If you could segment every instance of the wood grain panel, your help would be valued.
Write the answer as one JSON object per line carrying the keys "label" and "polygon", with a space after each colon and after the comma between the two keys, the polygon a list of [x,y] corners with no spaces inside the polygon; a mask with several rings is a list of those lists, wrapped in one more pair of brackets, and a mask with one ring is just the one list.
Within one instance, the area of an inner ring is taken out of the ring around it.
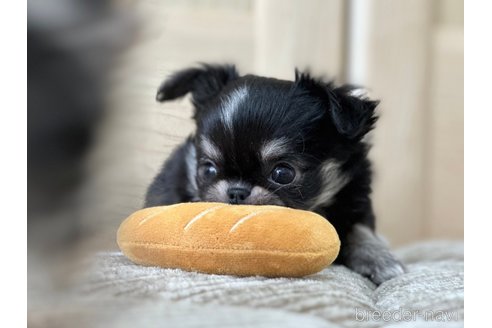
{"label": "wood grain panel", "polygon": [[423,238],[425,217],[425,149],[427,125],[427,92],[429,43],[431,31],[431,2],[424,0],[407,1],[373,0],[371,8],[368,62],[368,77],[367,85],[375,97],[382,100],[380,107],[380,119],[373,136],[374,146],[371,154],[375,164],[374,202],[378,221],[379,231],[395,244],[402,244]]}
{"label": "wood grain panel", "polygon": [[343,66],[343,27],[344,22],[343,1],[339,0],[309,0],[305,1],[287,0],[255,0],[255,67],[258,74],[287,79],[293,79],[295,66],[301,69],[309,68],[315,73],[340,78]]}

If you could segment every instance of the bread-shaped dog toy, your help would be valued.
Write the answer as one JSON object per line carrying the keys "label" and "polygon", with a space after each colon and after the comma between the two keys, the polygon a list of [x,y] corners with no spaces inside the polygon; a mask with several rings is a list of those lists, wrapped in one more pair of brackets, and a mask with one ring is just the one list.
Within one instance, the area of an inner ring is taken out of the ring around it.
{"label": "bread-shaped dog toy", "polygon": [[215,274],[226,274],[242,276],[298,277],[316,273],[332,263],[338,255],[340,243],[337,233],[332,225],[324,218],[312,212],[276,206],[232,205],[217,203],[196,202],[141,209],[130,216],[121,224],[117,234],[117,241],[121,250],[129,259],[138,264],[180,269]]}

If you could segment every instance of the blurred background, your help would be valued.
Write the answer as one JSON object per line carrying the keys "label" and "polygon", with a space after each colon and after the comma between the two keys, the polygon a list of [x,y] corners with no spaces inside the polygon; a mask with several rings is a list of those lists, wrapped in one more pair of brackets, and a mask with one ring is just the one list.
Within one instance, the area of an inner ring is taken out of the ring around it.
{"label": "blurred background", "polygon": [[251,73],[286,79],[294,79],[294,68],[308,68],[315,74],[365,86],[372,97],[382,100],[379,109],[380,119],[371,137],[374,146],[371,152],[375,167],[374,199],[378,231],[395,246],[426,239],[463,239],[463,2],[458,0],[419,0],[405,1],[383,0],[235,0],[156,0],[124,1],[28,0],[28,223],[29,299],[43,298],[42,289],[54,287],[42,280],[53,275],[51,261],[77,258],[99,250],[116,250],[115,235],[120,222],[132,212],[142,207],[146,188],[172,149],[192,131],[191,105],[187,99],[165,104],[155,102],[156,89],[164,78],[175,70],[201,62],[235,63],[242,74]]}

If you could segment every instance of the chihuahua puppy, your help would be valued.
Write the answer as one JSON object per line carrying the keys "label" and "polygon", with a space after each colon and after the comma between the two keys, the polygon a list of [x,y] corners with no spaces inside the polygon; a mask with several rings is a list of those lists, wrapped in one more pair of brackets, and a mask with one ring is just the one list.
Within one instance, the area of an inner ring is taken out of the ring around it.
{"label": "chihuahua puppy", "polygon": [[374,126],[376,121],[375,110],[378,102],[356,95],[353,87],[345,85],[340,87],[296,70],[294,82],[250,75],[240,76],[233,65],[205,65],[177,71],[160,86],[156,97],[159,102],[175,99],[190,93],[194,108],[195,132],[171,154],[148,189],[145,203],[146,207],[194,201],[204,201],[240,204],[277,205],[316,212],[326,218],[337,229],[341,242],[341,250],[336,261],[367,277],[377,285],[404,272],[403,266],[391,253],[384,242],[374,233],[375,219],[371,202],[371,167],[367,155],[370,146],[362,139]]}

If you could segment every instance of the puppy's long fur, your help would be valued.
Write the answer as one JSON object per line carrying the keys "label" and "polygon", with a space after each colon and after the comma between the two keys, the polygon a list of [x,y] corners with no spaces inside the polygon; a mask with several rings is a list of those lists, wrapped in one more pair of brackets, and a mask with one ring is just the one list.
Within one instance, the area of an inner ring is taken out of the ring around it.
{"label": "puppy's long fur", "polygon": [[160,86],[157,96],[158,101],[172,100],[191,93],[197,131],[172,153],[148,189],[145,207],[191,201],[211,201],[252,204],[273,204],[314,211],[322,215],[334,225],[341,239],[342,247],[337,261],[370,278],[374,283],[379,284],[405,271],[374,232],[375,222],[370,196],[371,190],[371,167],[367,156],[369,147],[362,139],[373,127],[376,121],[375,110],[378,102],[355,95],[353,87],[335,85],[296,71],[294,82],[250,75],[240,76],[233,65],[205,65],[178,71]]}

